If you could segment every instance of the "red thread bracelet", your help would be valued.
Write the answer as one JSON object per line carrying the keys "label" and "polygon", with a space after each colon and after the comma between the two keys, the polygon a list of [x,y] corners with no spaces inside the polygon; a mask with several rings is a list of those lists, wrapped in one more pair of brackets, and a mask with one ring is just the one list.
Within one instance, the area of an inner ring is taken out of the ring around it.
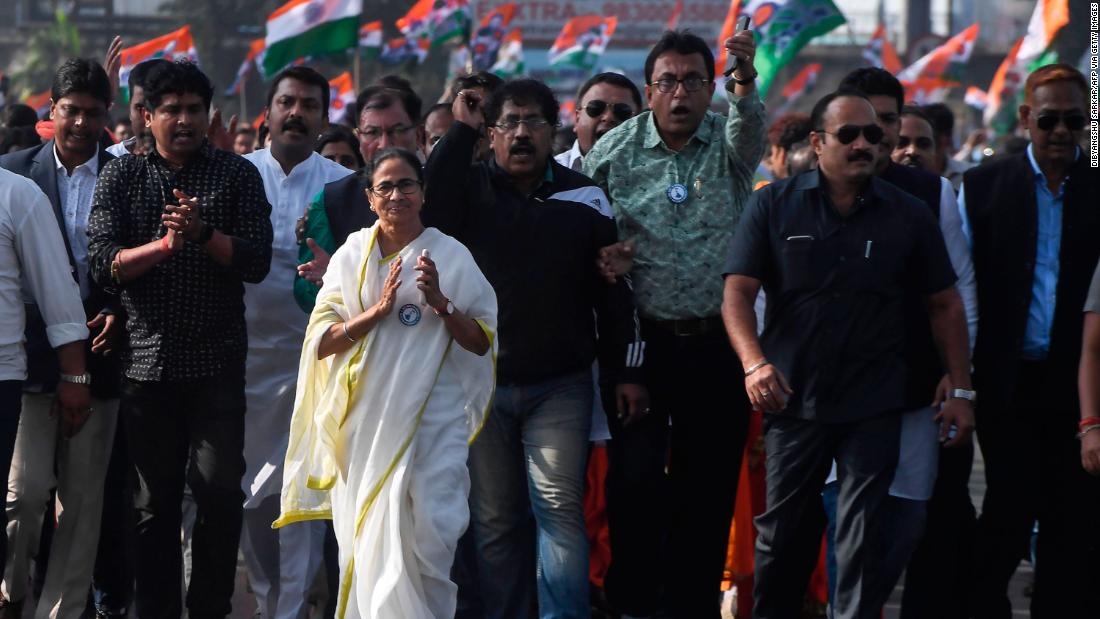
{"label": "red thread bracelet", "polygon": [[1085,427],[1095,425],[1100,425],[1100,417],[1095,416],[1091,416],[1083,419],[1079,422],[1079,430],[1083,430]]}
{"label": "red thread bracelet", "polygon": [[168,236],[163,236],[161,242],[162,250],[168,254],[172,254],[173,252],[170,246],[169,247]]}

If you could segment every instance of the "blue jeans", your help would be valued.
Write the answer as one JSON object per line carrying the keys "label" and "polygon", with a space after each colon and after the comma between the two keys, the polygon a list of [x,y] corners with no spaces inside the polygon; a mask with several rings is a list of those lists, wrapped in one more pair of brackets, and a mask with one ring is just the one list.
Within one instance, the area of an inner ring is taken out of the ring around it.
{"label": "blue jeans", "polygon": [[538,616],[544,619],[589,618],[588,572],[589,552],[583,517],[583,492],[594,389],[590,369],[533,384],[498,385],[492,412],[470,452],[471,492],[471,521],[478,551],[478,572],[483,601],[490,619],[530,618],[535,607],[534,593],[537,585]]}

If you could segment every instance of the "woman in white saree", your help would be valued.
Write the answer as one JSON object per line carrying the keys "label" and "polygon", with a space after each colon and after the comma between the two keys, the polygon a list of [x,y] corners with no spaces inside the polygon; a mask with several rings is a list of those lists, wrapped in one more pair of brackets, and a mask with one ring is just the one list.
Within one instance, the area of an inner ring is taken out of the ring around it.
{"label": "woman in white saree", "polygon": [[420,162],[408,151],[387,148],[370,162],[368,198],[379,219],[374,225],[353,234],[332,257],[307,328],[301,361],[277,527],[300,520],[332,518],[339,546],[340,581],[337,617],[380,619],[450,619],[455,613],[457,588],[448,578],[458,540],[469,522],[467,448],[482,425],[494,391],[496,296],[467,249],[454,239],[420,223],[423,191]]}

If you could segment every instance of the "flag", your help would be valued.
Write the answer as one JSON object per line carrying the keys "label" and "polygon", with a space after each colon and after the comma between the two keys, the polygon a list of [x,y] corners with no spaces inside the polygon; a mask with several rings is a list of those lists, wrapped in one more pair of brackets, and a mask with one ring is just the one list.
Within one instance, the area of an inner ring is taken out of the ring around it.
{"label": "flag", "polygon": [[1026,68],[1028,72],[1050,63],[1057,62],[1056,56],[1052,56],[1051,44],[1059,31],[1069,20],[1068,0],[1038,0],[1029,23],[1027,32],[1018,51],[1016,61]]}
{"label": "flag", "polygon": [[373,58],[379,56],[381,52],[383,44],[383,29],[381,21],[374,21],[362,25],[359,29],[358,42],[361,54],[368,58]]}
{"label": "flag", "polygon": [[430,48],[430,41],[425,38],[398,37],[389,40],[381,51],[380,60],[388,64],[396,64],[414,60],[418,63],[422,63],[427,56]]}
{"label": "flag", "polygon": [[975,86],[969,86],[966,91],[964,100],[967,105],[980,111],[984,111],[988,104],[988,100],[987,93],[981,89]]}
{"label": "flag", "polygon": [[577,104],[575,99],[566,99],[559,104],[559,111],[558,122],[561,127],[571,127],[575,124],[576,106]]}
{"label": "flag", "polygon": [[522,42],[522,29],[515,28],[503,40],[495,63],[489,70],[504,79],[510,79],[525,73],[525,65]]}
{"label": "flag", "polygon": [[940,46],[934,49],[896,75],[906,89],[907,98],[919,104],[924,104],[942,100],[948,90],[961,82],[979,33],[979,24],[975,23]]}
{"label": "flag", "polygon": [[750,29],[756,34],[756,53],[754,64],[759,74],[757,83],[761,99],[765,96],[776,75],[813,38],[827,33],[848,21],[831,0],[732,0],[731,4],[718,41],[719,55],[715,62],[719,72],[723,69],[726,61],[725,40],[733,36],[738,15],[747,15],[751,16]]}
{"label": "flag", "polygon": [[468,39],[472,21],[467,0],[418,0],[403,17],[398,19],[396,23],[400,31],[408,38],[425,38],[429,40],[431,47],[437,47],[449,41],[458,39],[464,41]]}
{"label": "flag", "polygon": [[1001,63],[995,73],[987,93],[987,105],[983,114],[983,124],[993,129],[996,134],[1003,134],[1010,132],[1015,123],[1017,94],[1021,92],[1026,76],[1018,62],[1018,53],[1025,39],[1021,38],[1015,43]]}
{"label": "flag", "polygon": [[187,59],[197,63],[198,59],[197,54],[189,27],[185,25],[178,30],[120,51],[120,85],[124,90],[128,101],[128,84],[129,74],[134,67],[144,61],[161,58],[172,60]]}
{"label": "flag", "polygon": [[549,52],[551,66],[572,66],[584,69],[591,69],[605,50],[617,24],[617,18],[594,15],[571,18],[565,25],[552,46]]}
{"label": "flag", "polygon": [[683,0],[676,0],[675,4],[666,24],[666,30],[674,30],[678,27],[684,8]]}
{"label": "flag", "polygon": [[873,67],[882,68],[895,75],[902,70],[902,65],[895,49],[888,39],[883,25],[879,25],[862,53],[863,57]]}
{"label": "flag", "polygon": [[346,71],[329,81],[330,89],[330,99],[328,115],[330,123],[340,123],[345,121],[349,112],[354,106],[356,100],[353,79],[350,73]]}
{"label": "flag", "polygon": [[359,19],[362,10],[362,0],[291,0],[268,16],[266,24],[266,50],[262,64],[265,77],[270,78],[298,58],[322,56],[357,47]]}
{"label": "flag", "polygon": [[52,94],[51,90],[47,90],[40,93],[28,96],[23,101],[23,103],[34,109],[37,115],[40,117],[50,109],[50,105]]}
{"label": "flag", "polygon": [[252,41],[246,56],[239,68],[236,76],[232,84],[225,93],[226,97],[238,95],[247,75],[251,71],[251,67],[258,61],[259,57],[263,54],[265,47],[265,40],[261,38]]}
{"label": "flag", "polygon": [[812,63],[807,65],[789,82],[783,88],[781,94],[782,103],[780,107],[776,112],[776,115],[780,115],[788,109],[800,98],[807,92],[813,88],[816,82],[822,68],[822,63]]}
{"label": "flag", "polygon": [[489,70],[495,62],[507,29],[514,18],[517,8],[515,3],[509,3],[497,7],[483,18],[471,42],[473,54],[473,66],[476,71]]}

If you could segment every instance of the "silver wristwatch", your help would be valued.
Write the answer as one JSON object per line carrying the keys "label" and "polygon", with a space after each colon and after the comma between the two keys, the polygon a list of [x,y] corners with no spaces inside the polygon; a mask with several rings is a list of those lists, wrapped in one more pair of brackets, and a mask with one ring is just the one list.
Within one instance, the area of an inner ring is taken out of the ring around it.
{"label": "silver wristwatch", "polygon": [[92,381],[90,374],[87,372],[81,375],[76,375],[60,374],[59,379],[60,381],[79,385],[90,386]]}
{"label": "silver wristwatch", "polygon": [[972,404],[976,402],[977,392],[973,390],[959,389],[958,388],[951,390],[949,397],[953,398],[966,400],[972,403]]}

